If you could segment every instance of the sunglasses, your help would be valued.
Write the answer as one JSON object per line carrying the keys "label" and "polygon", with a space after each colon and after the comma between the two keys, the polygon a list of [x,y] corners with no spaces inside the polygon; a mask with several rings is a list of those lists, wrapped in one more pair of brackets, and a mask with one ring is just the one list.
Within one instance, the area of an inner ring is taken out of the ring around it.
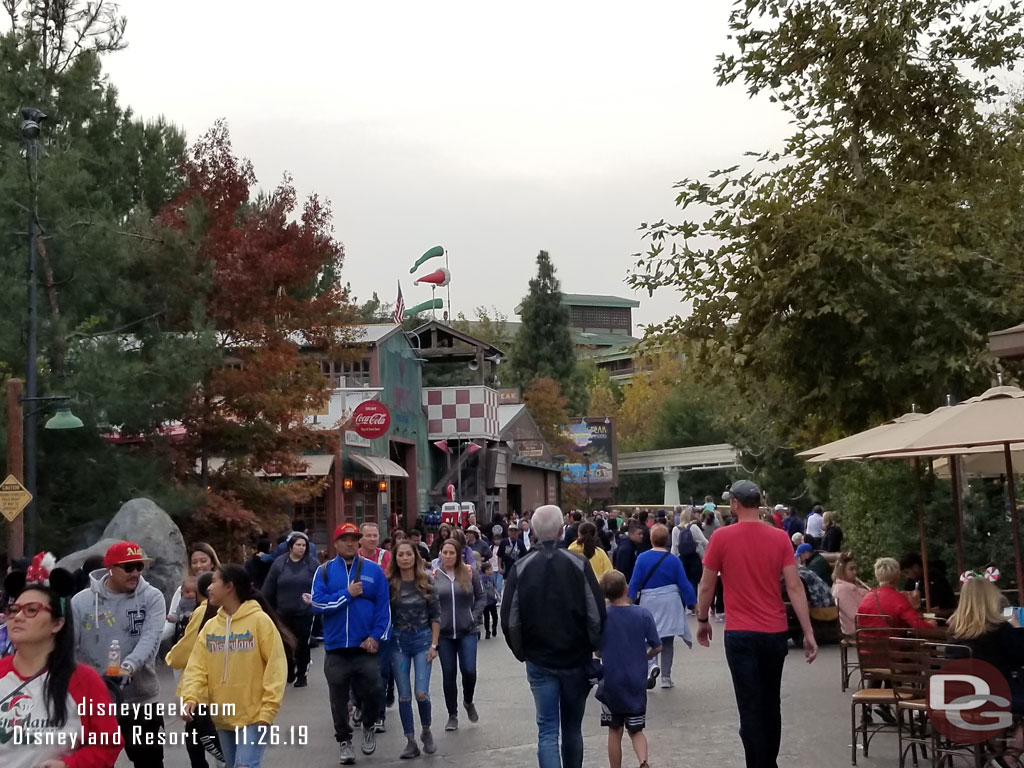
{"label": "sunglasses", "polygon": [[32,602],[23,604],[14,603],[8,606],[5,611],[7,618],[13,618],[20,613],[24,613],[25,617],[29,619],[33,619],[38,615],[40,611],[53,612],[49,606],[39,602]]}
{"label": "sunglasses", "polygon": [[144,568],[144,563],[128,563],[126,564],[117,564],[117,567],[121,569],[127,573],[138,572],[142,572]]}

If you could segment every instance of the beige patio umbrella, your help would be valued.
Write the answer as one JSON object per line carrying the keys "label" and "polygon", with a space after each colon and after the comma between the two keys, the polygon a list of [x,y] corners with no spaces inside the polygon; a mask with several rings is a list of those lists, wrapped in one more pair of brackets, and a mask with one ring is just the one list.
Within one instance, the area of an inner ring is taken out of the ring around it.
{"label": "beige patio umbrella", "polygon": [[[963,470],[966,474],[983,477],[998,477],[1006,474],[1007,470],[1002,446],[984,446],[959,455],[963,465]],[[1014,476],[1024,475],[1024,445],[1019,446],[1011,446],[1011,452]],[[944,454],[933,462],[932,467],[937,476],[947,478],[951,476],[950,457]]]}
{"label": "beige patio umbrella", "polygon": [[[1018,513],[1017,509],[1012,448],[1024,443],[1024,389],[1008,386],[998,386],[960,404],[936,409],[924,418],[882,434],[870,444],[856,448],[859,458],[911,458],[918,462],[921,456],[977,454],[977,449],[984,447],[997,451],[1001,448],[1004,461],[1015,557],[1015,568],[1020,602],[1024,605],[1024,568],[1022,564]],[[960,537],[959,489],[956,489],[958,512],[957,517],[958,541]],[[920,521],[923,538],[923,513]]]}
{"label": "beige patio umbrella", "polygon": [[895,426],[923,419],[926,414],[911,412],[887,421],[876,427],[864,431],[796,454],[799,457],[803,457],[814,463],[820,463],[844,457],[851,454],[855,455],[861,445],[870,445],[877,439],[892,431]]}

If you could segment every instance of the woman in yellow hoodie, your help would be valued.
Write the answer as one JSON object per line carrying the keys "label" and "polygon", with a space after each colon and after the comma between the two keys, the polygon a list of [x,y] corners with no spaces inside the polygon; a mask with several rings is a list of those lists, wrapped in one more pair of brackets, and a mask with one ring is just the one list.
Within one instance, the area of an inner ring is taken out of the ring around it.
{"label": "woman in yellow hoodie", "polygon": [[613,570],[612,564],[607,554],[597,543],[597,529],[595,523],[586,522],[579,525],[578,534],[579,538],[568,547],[569,551],[583,555],[590,563],[596,576],[599,580],[603,573]]}
{"label": "woman in yellow hoodie", "polygon": [[220,607],[216,615],[199,631],[182,678],[181,693],[186,721],[191,721],[195,713],[209,702],[212,719],[217,729],[226,767],[260,768],[267,744],[274,740],[268,732],[282,702],[287,672],[285,644],[294,641],[252,583],[243,566],[225,563],[216,569],[209,590],[209,602]]}

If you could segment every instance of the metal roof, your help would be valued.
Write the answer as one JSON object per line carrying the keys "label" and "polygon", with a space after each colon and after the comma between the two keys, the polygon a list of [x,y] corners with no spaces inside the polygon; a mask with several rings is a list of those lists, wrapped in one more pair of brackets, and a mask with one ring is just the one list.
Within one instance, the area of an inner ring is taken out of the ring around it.
{"label": "metal roof", "polygon": [[499,432],[504,431],[507,426],[518,416],[520,412],[527,407],[523,404],[507,404],[505,405],[499,405],[498,409],[499,413]]}
{"label": "metal roof", "polygon": [[569,306],[590,306],[611,307],[638,308],[641,302],[633,299],[608,295],[582,294],[569,294],[563,293],[562,304]]}

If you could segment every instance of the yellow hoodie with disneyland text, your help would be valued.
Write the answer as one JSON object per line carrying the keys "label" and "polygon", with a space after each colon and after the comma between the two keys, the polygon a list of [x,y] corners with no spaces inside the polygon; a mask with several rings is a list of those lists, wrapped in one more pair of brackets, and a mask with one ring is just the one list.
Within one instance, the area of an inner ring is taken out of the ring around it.
{"label": "yellow hoodie with disneyland text", "polygon": [[286,659],[282,639],[272,620],[254,600],[246,600],[231,617],[222,609],[199,631],[182,678],[181,697],[184,702],[227,704],[234,705],[234,715],[221,714],[212,718],[216,728],[227,730],[260,722],[273,723],[281,704],[286,684]]}

